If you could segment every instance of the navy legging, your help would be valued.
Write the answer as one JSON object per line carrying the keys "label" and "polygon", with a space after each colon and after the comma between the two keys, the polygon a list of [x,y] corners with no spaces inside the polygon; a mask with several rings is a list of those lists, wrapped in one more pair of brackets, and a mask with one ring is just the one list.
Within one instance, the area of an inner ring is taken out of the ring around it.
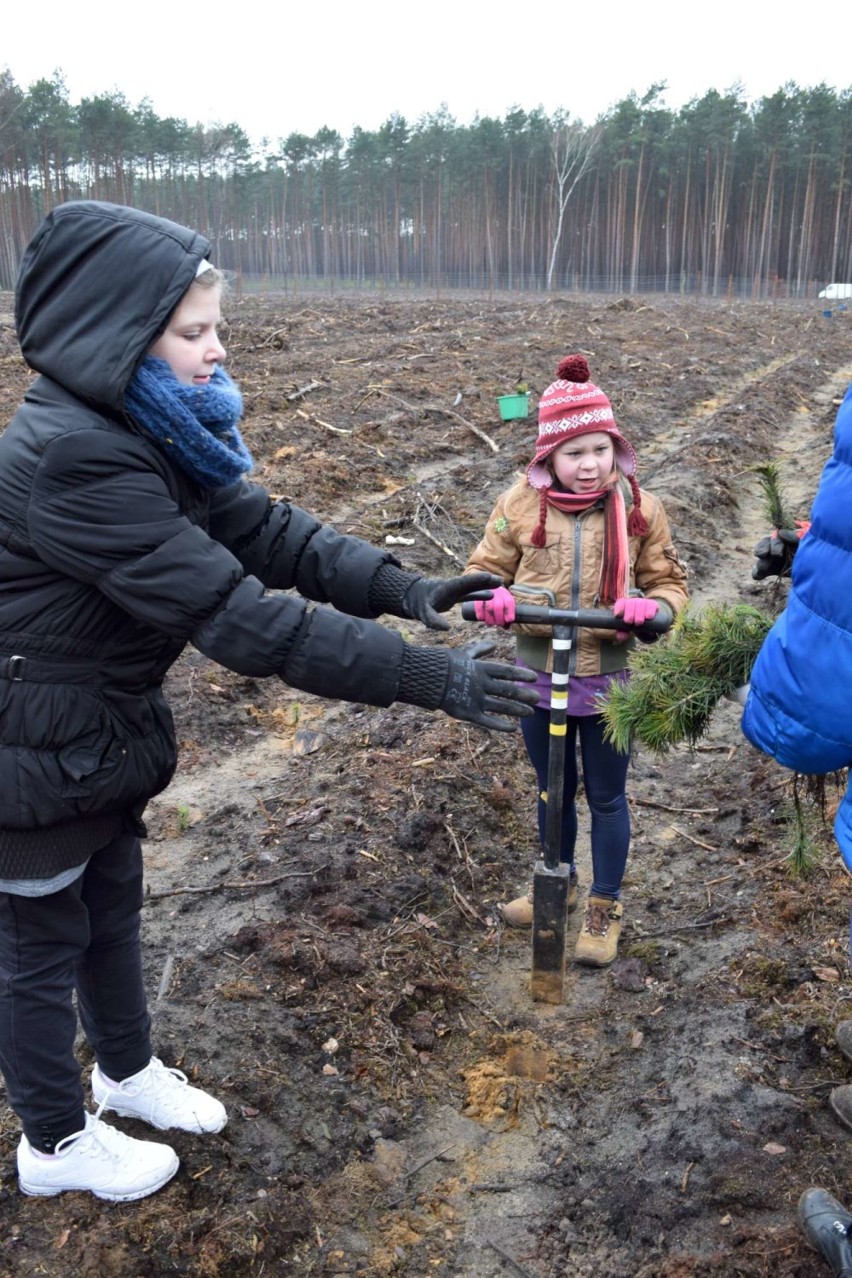
{"label": "navy legging", "polygon": [[[618,898],[626,866],[630,837],[630,823],[625,788],[630,755],[620,753],[604,739],[603,719],[598,715],[567,718],[560,860],[573,866],[578,825],[575,799],[578,780],[576,741],[579,736],[584,787],[591,815],[591,852],[593,872],[592,894]],[[537,776],[539,787],[538,816],[539,835],[543,848],[545,835],[546,803],[540,795],[547,791],[550,711],[536,709],[532,715],[520,719],[527,750]]]}

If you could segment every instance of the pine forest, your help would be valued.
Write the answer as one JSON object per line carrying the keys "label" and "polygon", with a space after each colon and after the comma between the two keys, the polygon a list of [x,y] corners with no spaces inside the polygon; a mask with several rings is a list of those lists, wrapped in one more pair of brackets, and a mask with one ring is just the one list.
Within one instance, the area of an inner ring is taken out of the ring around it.
{"label": "pine forest", "polygon": [[254,148],[238,123],[203,125],[157,116],[146,101],[134,107],[118,92],[71,103],[61,73],[22,89],[8,70],[0,74],[0,287],[12,288],[22,252],[44,212],[68,199],[91,198],[131,204],[198,228],[212,241],[214,261],[250,288],[388,288],[506,290],[660,291],[748,297],[814,297],[827,282],[852,280],[852,90],[787,85],[750,105],[738,89],[709,92],[675,111],[662,104],[664,85],[653,85],[642,97],[632,93],[591,125],[562,113],[509,109],[503,117],[458,124],[444,107],[411,123],[394,113],[374,132],[355,127],[348,139],[329,128],[272,138]]}

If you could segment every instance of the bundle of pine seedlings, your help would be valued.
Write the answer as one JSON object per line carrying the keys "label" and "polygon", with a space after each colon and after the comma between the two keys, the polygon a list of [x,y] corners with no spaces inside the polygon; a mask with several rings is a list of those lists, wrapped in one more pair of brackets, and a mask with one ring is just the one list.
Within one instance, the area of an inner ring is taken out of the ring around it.
{"label": "bundle of pine seedlings", "polygon": [[682,742],[694,747],[706,732],[718,700],[748,683],[757,653],[772,624],[772,617],[748,605],[711,603],[698,610],[687,604],[667,635],[655,644],[638,646],[629,659],[630,678],[625,682],[614,681],[601,705],[607,739],[622,753],[628,753],[635,739],[660,755]]}

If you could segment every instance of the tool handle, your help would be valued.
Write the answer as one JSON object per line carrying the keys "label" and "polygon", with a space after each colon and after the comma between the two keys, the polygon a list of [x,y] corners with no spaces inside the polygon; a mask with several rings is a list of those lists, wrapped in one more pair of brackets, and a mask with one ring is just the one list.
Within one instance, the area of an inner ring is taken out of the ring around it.
{"label": "tool handle", "polygon": [[[566,625],[572,627],[620,630],[636,630],[646,634],[662,635],[670,628],[671,620],[666,609],[636,627],[629,626],[622,617],[615,616],[611,611],[600,609],[563,609],[546,606],[516,603],[514,624]],[[462,619],[477,620],[474,601],[478,597],[474,593],[461,606]],[[489,597],[487,592],[482,592],[483,599]]]}

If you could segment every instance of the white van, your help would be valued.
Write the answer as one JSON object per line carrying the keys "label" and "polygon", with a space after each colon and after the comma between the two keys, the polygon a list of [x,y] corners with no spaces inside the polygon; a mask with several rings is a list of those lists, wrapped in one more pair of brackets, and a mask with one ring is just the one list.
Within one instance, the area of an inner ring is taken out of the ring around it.
{"label": "white van", "polygon": [[852,298],[852,283],[839,283],[835,282],[830,284],[818,294],[819,299],[833,300],[846,299]]}

